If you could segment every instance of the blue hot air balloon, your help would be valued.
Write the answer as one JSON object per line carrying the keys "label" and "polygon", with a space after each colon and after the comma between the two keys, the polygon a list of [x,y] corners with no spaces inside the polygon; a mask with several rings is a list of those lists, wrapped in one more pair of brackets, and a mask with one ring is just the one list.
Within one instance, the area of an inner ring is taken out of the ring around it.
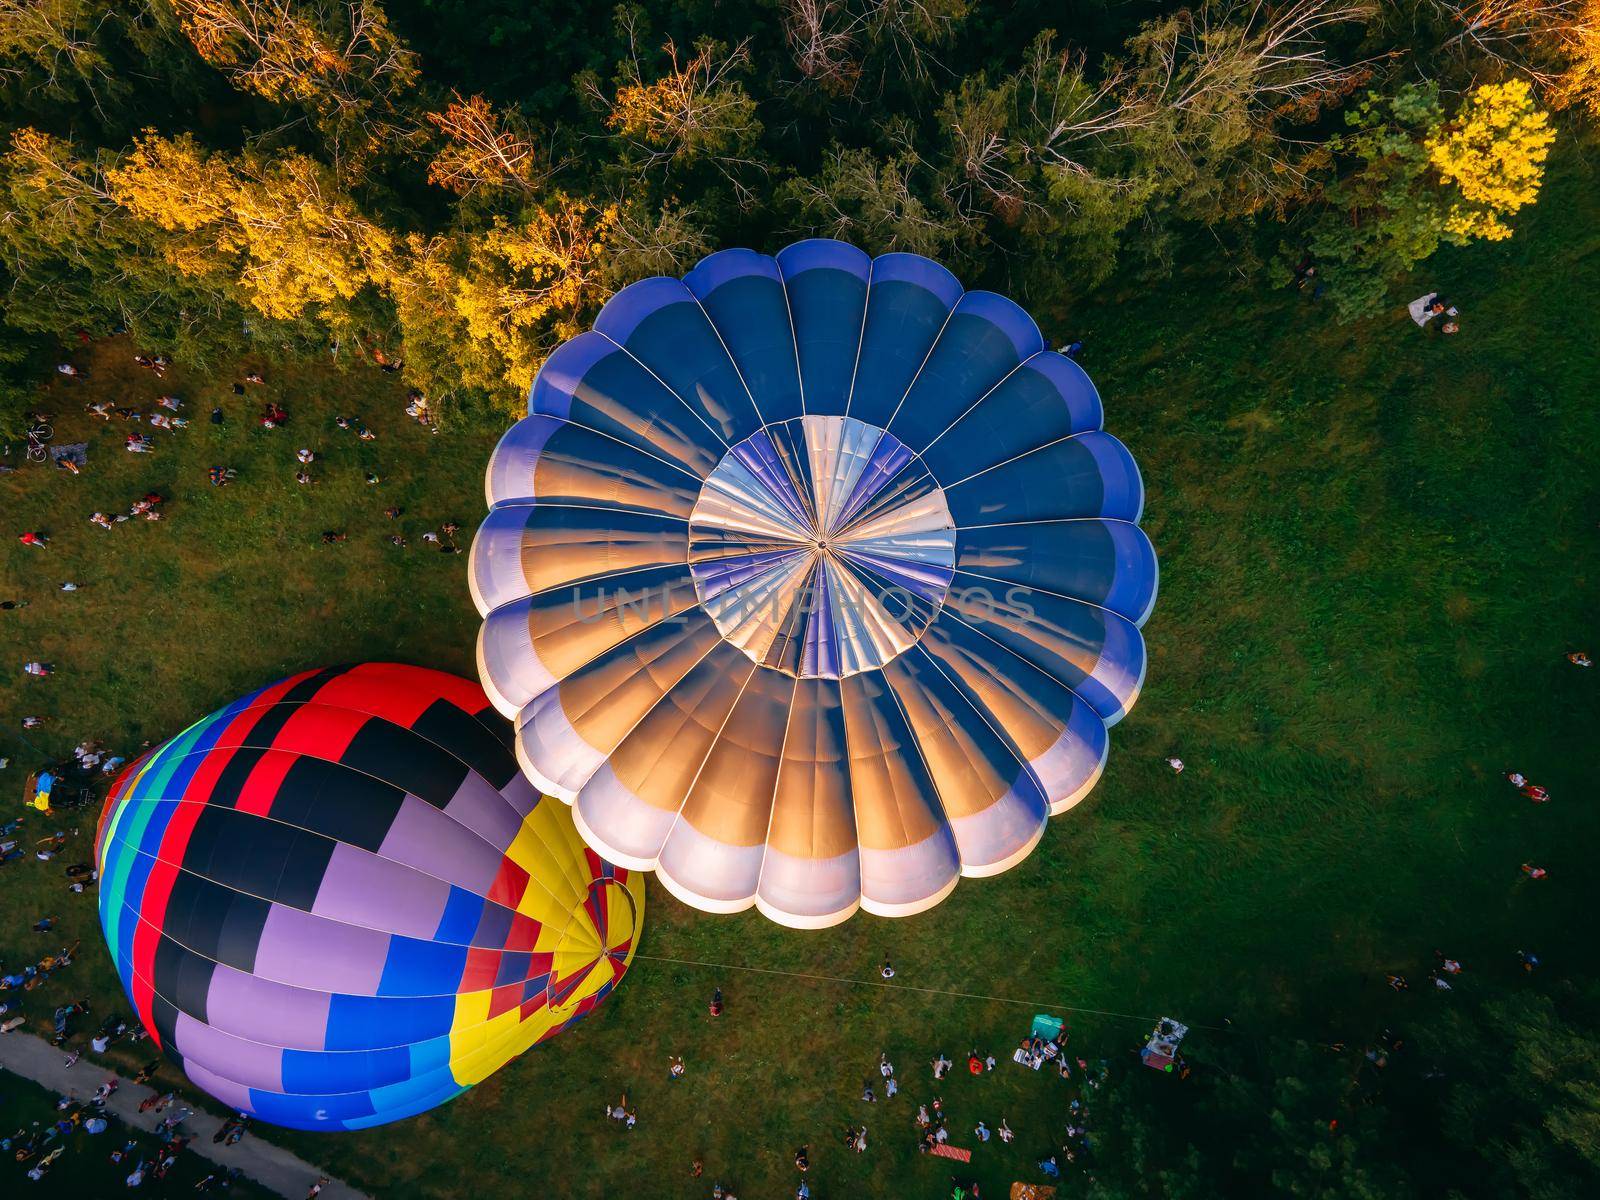
{"label": "blue hot air balloon", "polygon": [[996,875],[1027,856],[1049,820],[1088,794],[1106,763],[1108,731],[1135,703],[1146,667],[1141,628],[1157,596],[1157,558],[1139,522],[1144,490],[1130,451],[1102,427],[1102,402],[1085,372],[1047,345],[1026,311],[994,292],[968,291],[937,262],[900,252],[874,258],[843,242],[810,239],[768,256],[740,248],[711,255],[682,278],[648,278],[617,293],[593,324],[550,356],[531,391],[528,414],[505,434],[487,469],[488,514],[474,543],[470,582],[482,615],[479,670],[491,702],[516,723],[518,761],[539,789],[572,803],[579,833],[607,861],[656,874],[677,897],[712,912],[756,906],[777,922],[803,927],[828,926],[862,907],[879,915],[910,915],[938,903],[962,876]]}

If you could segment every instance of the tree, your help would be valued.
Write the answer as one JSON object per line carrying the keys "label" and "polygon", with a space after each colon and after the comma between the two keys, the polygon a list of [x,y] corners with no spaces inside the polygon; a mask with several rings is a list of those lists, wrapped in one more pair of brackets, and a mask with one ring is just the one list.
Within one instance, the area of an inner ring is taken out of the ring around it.
{"label": "tree", "polygon": [[909,148],[882,160],[866,149],[847,149],[835,146],[816,173],[787,180],[780,191],[780,202],[788,208],[798,231],[852,241],[874,253],[898,250],[936,256],[944,255],[973,230],[970,222],[922,197],[915,177],[928,174],[924,162]]}
{"label": "tree", "polygon": [[1548,101],[1557,109],[1580,108],[1600,117],[1600,0],[1476,0],[1462,5],[1441,1],[1459,29],[1446,46],[1468,49],[1514,73],[1527,76],[1539,85]]}
{"label": "tree", "polygon": [[527,194],[534,192],[544,176],[528,123],[515,111],[496,111],[483,96],[462,97],[458,92],[444,111],[427,113],[426,120],[442,133],[446,143],[429,164],[428,181],[465,196],[480,188],[507,188]]}
{"label": "tree", "polygon": [[198,362],[238,347],[244,315],[231,274],[222,269],[174,271],[171,264],[181,252],[167,232],[137,217],[119,204],[106,177],[113,164],[81,154],[73,144],[28,127],[13,133],[10,148],[0,160],[0,190],[8,218],[0,223],[0,254],[11,277],[4,299],[5,320],[17,329],[58,334],[63,330],[85,329],[95,333],[124,328],[146,343],[178,350]]}
{"label": "tree", "polygon": [[169,0],[183,31],[202,58],[227,76],[236,87],[274,102],[303,106],[330,140],[335,169],[354,169],[387,144],[405,144],[415,132],[405,114],[420,77],[418,58],[391,29],[376,0]]}
{"label": "tree", "polygon": [[1454,1007],[1418,1032],[1422,1050],[1440,1069],[1439,1121],[1442,1135],[1460,1166],[1457,1186],[1487,1195],[1574,1200],[1600,1191],[1600,1038],[1595,1034],[1600,998],[1592,989],[1561,987],[1552,996],[1535,992],[1524,987],[1490,992],[1485,1000]]}
{"label": "tree", "polygon": [[1342,315],[1353,316],[1381,305],[1391,279],[1433,254],[1443,240],[1461,245],[1475,238],[1501,239],[1512,234],[1505,218],[1536,199],[1552,135],[1546,115],[1535,108],[1525,83],[1516,80],[1476,88],[1447,124],[1435,87],[1407,84],[1388,96],[1370,92],[1346,117],[1351,132],[1333,141],[1335,153],[1353,160],[1353,166],[1329,184],[1325,195],[1330,208],[1314,225],[1309,243],[1314,254],[1326,263],[1329,292]]}
{"label": "tree", "polygon": [[70,82],[83,83],[92,94],[111,92],[116,84],[98,36],[102,25],[115,19],[113,9],[102,0],[0,0],[0,60],[28,63],[41,74],[39,85],[47,94],[61,99],[71,96]]}
{"label": "tree", "polygon": [[326,325],[339,325],[340,309],[376,280],[375,262],[393,252],[393,236],[365,217],[338,187],[329,170],[303,154],[283,153],[270,157],[251,151],[234,157],[205,151],[190,135],[167,139],[149,131],[123,160],[105,174],[111,197],[130,214],[173,235],[162,248],[167,259],[182,275],[215,280],[219,272],[232,276],[242,300],[268,319],[291,321],[310,314]]}
{"label": "tree", "polygon": [[874,51],[883,61],[886,74],[891,68],[903,78],[922,83],[930,77],[933,47],[948,43],[971,9],[970,0],[855,0],[783,0],[783,20],[786,38],[802,75],[836,94],[852,93],[864,70],[863,57]]}
{"label": "tree", "polygon": [[[762,132],[755,103],[738,77],[750,68],[747,42],[732,47],[708,38],[696,42],[693,55],[684,58],[670,38],[663,47],[671,67],[649,82],[636,45],[636,14],[626,11],[621,15],[629,34],[631,54],[620,66],[614,96],[608,105],[607,126],[643,153],[646,163],[665,161],[684,163],[703,158],[722,163],[749,162],[748,153]],[[587,86],[595,93],[592,80]]]}
{"label": "tree", "polygon": [[455,300],[462,281],[457,262],[462,250],[454,238],[440,235],[430,236],[414,233],[407,235],[397,252],[384,264],[383,289],[392,304],[396,326],[402,343],[407,376],[427,393],[436,408],[464,395],[485,397],[513,418],[521,415],[517,410],[518,392],[506,385],[500,353],[473,338]]}
{"label": "tree", "polygon": [[606,287],[615,290],[646,276],[681,274],[701,258],[710,253],[713,247],[695,209],[670,203],[653,210],[641,201],[613,204],[608,244],[602,261],[602,277]]}
{"label": "tree", "polygon": [[1600,117],[1600,0],[1577,0],[1570,20],[1558,24],[1552,31],[1553,51],[1563,65],[1548,90],[1549,101],[1558,109],[1575,108],[1585,109],[1590,117]]}
{"label": "tree", "polygon": [[861,74],[861,65],[855,56],[859,29],[859,19],[852,16],[844,0],[784,0],[783,19],[785,34],[797,66],[804,77],[817,82],[830,92],[844,94],[852,90]]}
{"label": "tree", "polygon": [[1509,239],[1513,231],[1504,219],[1536,201],[1543,180],[1544,164],[1556,133],[1549,127],[1549,115],[1535,106],[1528,83],[1518,78],[1498,84],[1482,84],[1471,93],[1453,122],[1436,130],[1426,141],[1430,161],[1445,185],[1453,185],[1458,193],[1445,220],[1445,232],[1457,238]]}
{"label": "tree", "polygon": [[557,192],[546,205],[532,208],[515,224],[498,217],[491,228],[469,242],[455,287],[454,304],[470,336],[499,355],[499,385],[525,394],[545,356],[561,341],[580,333],[583,319],[611,294],[604,281],[604,260],[617,214],[613,207],[600,208]]}

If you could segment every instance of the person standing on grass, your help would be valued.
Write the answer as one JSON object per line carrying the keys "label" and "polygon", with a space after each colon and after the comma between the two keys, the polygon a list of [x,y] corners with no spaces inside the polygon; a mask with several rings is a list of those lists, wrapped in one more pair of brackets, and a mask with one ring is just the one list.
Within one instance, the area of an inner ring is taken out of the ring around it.
{"label": "person standing on grass", "polygon": [[880,976],[885,980],[889,980],[894,978],[896,973],[887,955],[880,969]]}

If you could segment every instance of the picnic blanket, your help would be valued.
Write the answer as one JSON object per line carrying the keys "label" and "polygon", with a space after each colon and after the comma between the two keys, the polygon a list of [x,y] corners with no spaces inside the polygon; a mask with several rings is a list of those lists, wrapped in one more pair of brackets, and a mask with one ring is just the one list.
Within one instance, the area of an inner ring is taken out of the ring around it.
{"label": "picnic blanket", "polygon": [[1057,1194],[1057,1190],[1055,1186],[1020,1182],[1015,1182],[1011,1185],[1010,1194],[1010,1200],[1054,1200]]}
{"label": "picnic blanket", "polygon": [[64,460],[73,463],[80,468],[87,465],[87,442],[59,445],[53,445],[49,447],[49,453],[52,460],[59,467]]}
{"label": "picnic blanket", "polygon": [[963,1163],[970,1162],[972,1155],[971,1151],[945,1143],[938,1143],[928,1152],[932,1155],[947,1158]]}

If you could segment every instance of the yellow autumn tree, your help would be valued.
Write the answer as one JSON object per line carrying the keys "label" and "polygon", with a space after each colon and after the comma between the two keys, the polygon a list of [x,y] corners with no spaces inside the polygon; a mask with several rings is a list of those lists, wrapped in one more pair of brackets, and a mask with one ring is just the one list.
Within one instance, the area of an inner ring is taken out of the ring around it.
{"label": "yellow autumn tree", "polygon": [[1562,68],[1552,81],[1547,92],[1550,102],[1557,108],[1583,108],[1592,116],[1600,117],[1600,0],[1575,0],[1570,19],[1559,24],[1553,32],[1553,40]]}
{"label": "yellow autumn tree", "polygon": [[1513,231],[1505,219],[1536,200],[1543,180],[1544,164],[1555,136],[1547,112],[1536,106],[1529,83],[1518,78],[1481,85],[1471,92],[1454,121],[1441,126],[1425,140],[1429,161],[1446,185],[1453,185],[1458,193],[1445,220],[1445,232],[1459,238],[1507,239]]}
{"label": "yellow autumn tree", "polygon": [[238,245],[232,229],[231,207],[241,182],[223,157],[208,152],[189,133],[167,138],[147,131],[106,175],[107,188],[122,210],[173,235],[162,243],[162,255],[179,273],[192,278],[238,274]]}
{"label": "yellow autumn tree", "polygon": [[557,193],[548,205],[531,210],[518,225],[499,218],[489,230],[472,240],[456,287],[455,306],[471,337],[495,349],[504,363],[500,374],[508,386],[525,393],[545,356],[556,343],[580,332],[582,315],[609,295],[602,266],[618,213],[613,207],[600,207]]}
{"label": "yellow autumn tree", "polygon": [[297,153],[227,155],[207,151],[188,135],[169,138],[148,131],[106,176],[110,193],[127,212],[176,236],[164,243],[164,254],[178,272],[197,277],[231,270],[245,301],[264,316],[291,321],[314,309],[327,319],[334,304],[350,300],[376,279],[377,265],[393,251],[393,236],[366,218],[333,181],[327,168]]}

